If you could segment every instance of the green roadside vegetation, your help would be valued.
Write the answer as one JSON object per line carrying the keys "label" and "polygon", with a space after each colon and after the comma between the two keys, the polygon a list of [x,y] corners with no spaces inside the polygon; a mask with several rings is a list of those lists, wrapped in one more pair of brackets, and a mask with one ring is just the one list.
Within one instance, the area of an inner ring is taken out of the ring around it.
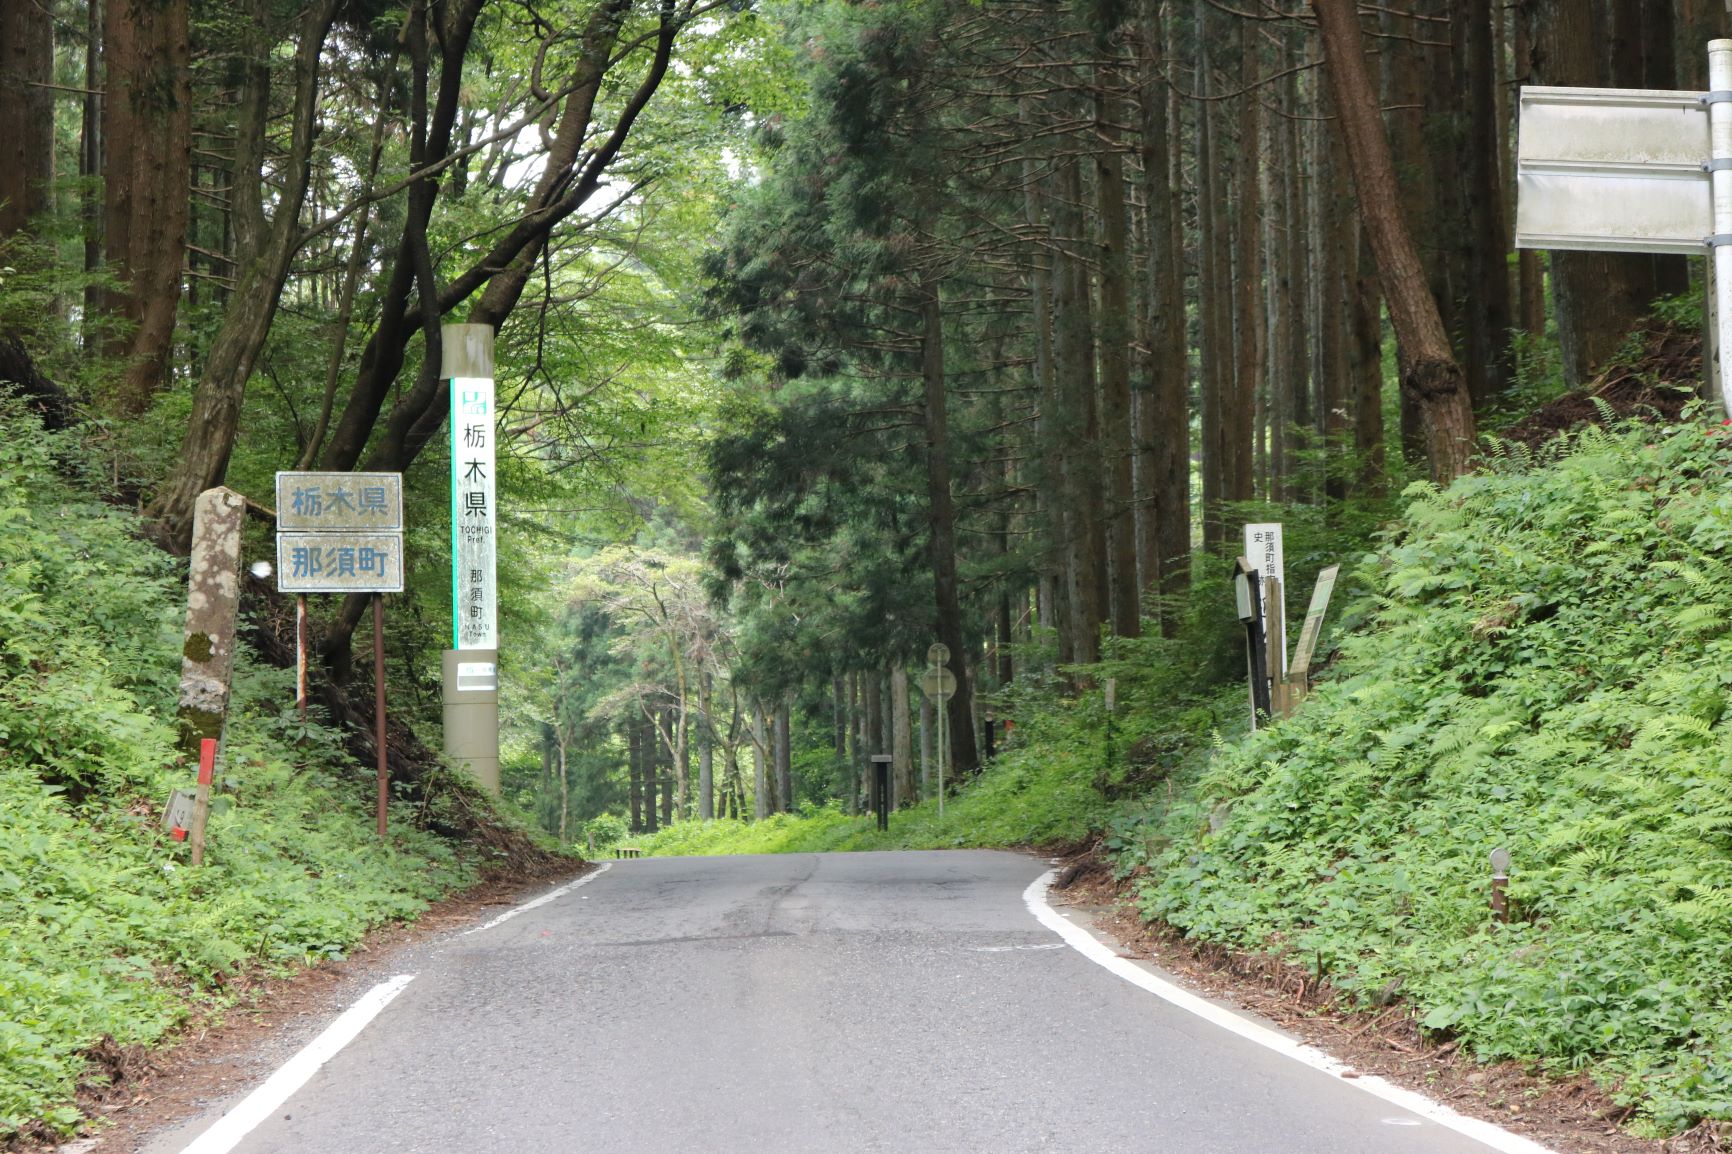
{"label": "green roadside vegetation", "polygon": [[[1194,646],[1155,640],[1118,643],[1114,660],[1085,672],[1119,679],[1120,754],[1107,769],[1101,692],[1024,688],[1013,746],[936,815],[930,802],[894,815],[888,835],[830,807],[748,823],[684,823],[634,843],[661,854],[1043,845],[1099,836],[1145,912],[1199,941],[1279,954],[1326,977],[1349,1003],[1375,1004],[1398,992],[1429,1032],[1459,1039],[1480,1059],[1516,1059],[1562,1074],[1585,1071],[1633,1110],[1636,1130],[1659,1135],[1732,1111],[1732,737],[1723,723],[1732,676],[1732,429],[1692,420],[1593,428],[1538,454],[1512,444],[1444,492],[1416,483],[1402,512],[1347,569],[1328,648],[1334,659],[1300,714],[1253,735],[1242,732],[1243,694],[1224,669],[1160,663]],[[1489,852],[1500,846],[1512,853],[1510,924],[1491,918]],[[1224,589],[1199,593],[1227,615]]]}
{"label": "green roadside vegetation", "polygon": [[186,845],[170,841],[157,822],[170,789],[191,787],[192,771],[175,752],[175,700],[185,603],[184,565],[138,538],[136,516],[102,502],[75,480],[83,450],[71,435],[46,435],[34,420],[9,407],[0,411],[0,829],[0,1045],[0,1140],[69,1131],[82,1119],[75,1098],[93,1047],[157,1043],[196,1013],[220,1007],[241,971],[272,972],[342,955],[374,925],[415,915],[438,897],[475,880],[488,862],[487,851],[429,831],[466,825],[451,808],[487,806],[466,787],[440,774],[393,800],[390,842],[381,844],[372,831],[372,770],[353,761],[336,730],[294,715],[292,673],[263,665],[242,649],[203,868],[190,869]]}

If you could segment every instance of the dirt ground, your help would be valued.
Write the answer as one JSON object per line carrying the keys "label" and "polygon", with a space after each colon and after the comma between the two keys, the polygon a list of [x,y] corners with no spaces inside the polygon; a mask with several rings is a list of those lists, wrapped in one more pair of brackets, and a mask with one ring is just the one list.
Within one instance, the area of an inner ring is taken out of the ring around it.
{"label": "dirt ground", "polygon": [[151,1052],[139,1047],[99,1046],[92,1059],[111,1079],[109,1085],[84,1085],[79,1103],[88,1115],[101,1120],[85,1136],[57,1147],[44,1141],[15,1148],[24,1151],[58,1150],[62,1154],[122,1154],[135,1148],[149,1135],[184,1118],[241,1086],[255,1081],[291,1053],[366,988],[389,975],[395,959],[411,947],[474,920],[492,908],[514,905],[595,866],[562,861],[502,879],[497,878],[435,904],[414,922],[392,924],[371,932],[345,959],[302,969],[286,976],[243,978],[234,1005],[190,1022],[172,1042]]}
{"label": "dirt ground", "polygon": [[1307,970],[1272,956],[1247,954],[1191,942],[1169,927],[1144,923],[1105,864],[1086,851],[1062,861],[1052,896],[1053,904],[1078,907],[1119,942],[1122,955],[1154,963],[1200,995],[1230,1001],[1267,1019],[1359,1070],[1419,1091],[1461,1113],[1487,1120],[1567,1154],[1701,1154],[1732,1150],[1732,1128],[1708,1125],[1667,1141],[1637,1139],[1619,1127],[1631,1112],[1616,1105],[1584,1076],[1560,1080],[1510,1062],[1483,1064],[1460,1052],[1454,1042],[1430,1042],[1417,1027],[1412,1006],[1397,998],[1381,1010],[1363,1011],[1345,1005],[1326,982],[1319,984]]}
{"label": "dirt ground", "polygon": [[1676,421],[1697,390],[1702,376],[1702,350],[1701,333],[1658,327],[1642,334],[1641,354],[1631,362],[1609,365],[1595,380],[1548,403],[1515,424],[1496,433],[1501,440],[1519,442],[1534,450],[1556,437],[1587,424],[1605,424],[1608,418],[1640,417],[1655,422]]}

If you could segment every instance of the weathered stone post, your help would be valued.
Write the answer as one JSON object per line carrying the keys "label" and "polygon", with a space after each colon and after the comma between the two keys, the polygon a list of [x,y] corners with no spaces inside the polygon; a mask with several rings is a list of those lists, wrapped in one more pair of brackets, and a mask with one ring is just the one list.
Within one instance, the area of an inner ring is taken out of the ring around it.
{"label": "weathered stone post", "polygon": [[202,492],[195,503],[193,536],[179,701],[180,740],[183,751],[196,760],[202,738],[220,739],[228,707],[234,659],[237,615],[240,590],[241,534],[245,508],[242,496],[223,486]]}

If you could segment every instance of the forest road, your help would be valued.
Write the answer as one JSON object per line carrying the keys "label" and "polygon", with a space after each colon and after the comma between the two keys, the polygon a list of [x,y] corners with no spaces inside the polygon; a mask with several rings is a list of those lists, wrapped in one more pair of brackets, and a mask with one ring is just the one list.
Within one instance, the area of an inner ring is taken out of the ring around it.
{"label": "forest road", "polygon": [[1031,857],[987,850],[630,860],[498,925],[437,940],[407,961],[415,976],[367,1025],[256,1126],[206,1134],[232,1101],[145,1146],[153,1154],[196,1148],[262,1154],[408,1154],[414,1152],[606,1154],[1100,1151],[1175,1154],[1482,1154],[1492,1148],[1168,1004],[1088,959],[1035,919],[1023,892],[1047,867]]}

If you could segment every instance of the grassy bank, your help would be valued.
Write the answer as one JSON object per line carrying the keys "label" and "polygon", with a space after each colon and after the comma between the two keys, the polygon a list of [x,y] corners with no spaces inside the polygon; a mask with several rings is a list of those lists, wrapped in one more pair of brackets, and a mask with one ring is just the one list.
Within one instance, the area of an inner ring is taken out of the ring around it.
{"label": "grassy bank", "polygon": [[[1142,907],[1199,939],[1284,953],[1367,1001],[1399,990],[1433,1031],[1461,1038],[1476,1054],[1591,1072],[1657,1134],[1732,1114],[1732,763],[1732,728],[1725,723],[1732,683],[1732,449],[1721,427],[1688,422],[1584,433],[1572,454],[1535,463],[1518,456],[1439,493],[1420,493],[1398,530],[1359,569],[1377,597],[1371,623],[1348,640],[1333,677],[1294,719],[1222,748],[1184,804],[1124,829],[1125,868],[1143,867]],[[1490,850],[1502,846],[1512,854],[1513,921],[1500,925],[1489,915]]]}
{"label": "grassy bank", "polygon": [[341,955],[372,925],[417,913],[428,901],[476,877],[476,865],[458,847],[417,828],[415,809],[398,803],[390,844],[381,845],[371,832],[370,771],[352,762],[334,732],[293,718],[290,674],[258,666],[242,652],[204,868],[190,869],[185,845],[167,840],[156,821],[170,789],[191,786],[192,772],[174,753],[174,720],[185,596],[183,567],[135,537],[136,521],[64,477],[80,452],[72,438],[49,436],[16,412],[0,411],[0,1142],[22,1133],[65,1131],[77,1125],[76,1089],[89,1072],[85,1052],[108,1038],[121,1045],[156,1043],[198,1007],[221,1003],[223,982],[242,968],[283,966]]}

